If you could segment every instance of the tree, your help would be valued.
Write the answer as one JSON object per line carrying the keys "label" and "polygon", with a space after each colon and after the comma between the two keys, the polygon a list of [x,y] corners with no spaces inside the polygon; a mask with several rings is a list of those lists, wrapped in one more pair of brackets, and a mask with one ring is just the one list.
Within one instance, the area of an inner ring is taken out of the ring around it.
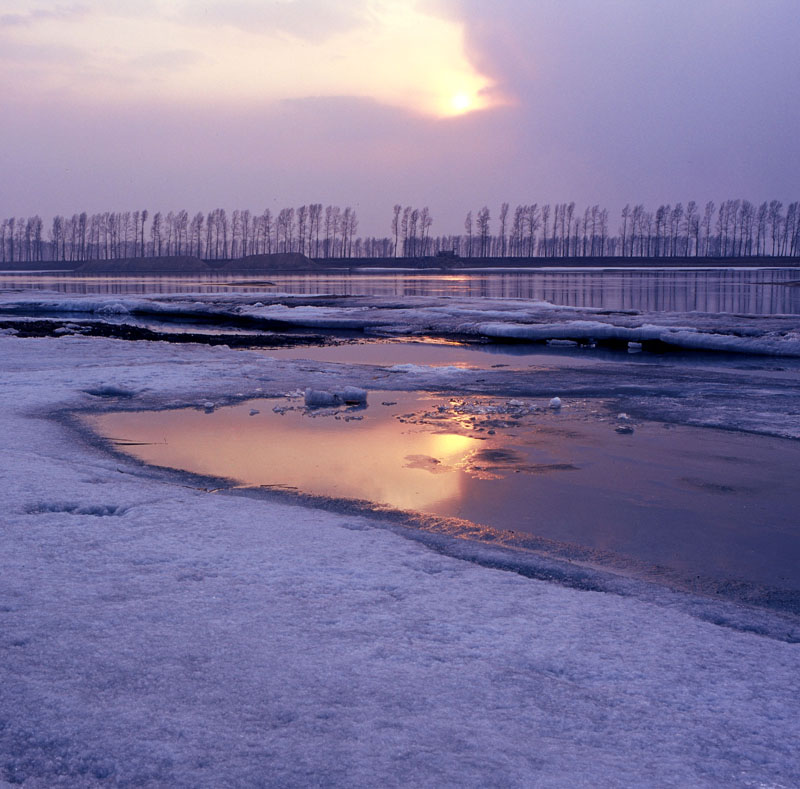
{"label": "tree", "polygon": [[535,253],[536,240],[538,229],[540,225],[540,211],[537,203],[527,206],[526,214],[528,237],[528,257],[533,257]]}
{"label": "tree", "polygon": [[298,246],[298,251],[305,256],[306,233],[308,214],[308,206],[304,205],[298,207],[296,212],[297,222]]}
{"label": "tree", "polygon": [[270,209],[266,208],[262,214],[261,218],[262,230],[264,238],[264,250],[267,254],[271,254],[272,250],[272,217]]}
{"label": "tree", "polygon": [[698,253],[699,240],[698,238],[699,220],[696,201],[688,201],[683,222],[683,228],[685,232],[685,252],[686,256],[690,256],[691,252],[691,239],[694,238],[695,244],[694,251],[695,257]]}
{"label": "tree", "polygon": [[464,226],[467,233],[467,257],[472,257],[472,247],[473,225],[473,216],[471,211],[469,211],[466,216]]}
{"label": "tree", "polygon": [[398,246],[400,218],[402,207],[400,204],[395,204],[393,208],[393,215],[391,227],[394,238],[394,257],[398,257]]}
{"label": "tree", "polygon": [[525,206],[517,205],[514,214],[512,222],[509,245],[511,257],[521,255],[523,233],[523,227],[525,219]]}
{"label": "tree", "polygon": [[680,229],[684,213],[682,203],[678,202],[673,209],[670,216],[670,255],[674,257],[680,254],[679,245],[679,237]]}
{"label": "tree", "polygon": [[710,256],[711,226],[715,209],[715,205],[713,201],[708,201],[705,206],[704,210],[703,225],[705,244],[704,256]]}
{"label": "tree", "polygon": [[565,254],[569,257],[571,253],[570,244],[571,229],[575,208],[575,202],[570,202],[566,208],[566,247]]}
{"label": "tree", "polygon": [[[548,226],[551,209],[550,204],[542,205],[541,213],[543,228],[543,237],[544,255],[549,257],[548,242]],[[585,255],[585,248],[584,253]]]}
{"label": "tree", "polygon": [[771,200],[769,206],[768,221],[769,221],[772,246],[771,253],[774,256],[779,243],[783,220],[782,213],[782,202],[777,200]]}
{"label": "tree", "polygon": [[428,248],[429,238],[429,232],[432,225],[433,221],[429,207],[425,206],[420,212],[419,220],[420,224],[421,234],[422,255],[425,256],[429,254]]}
{"label": "tree", "polygon": [[419,210],[415,208],[410,211],[408,226],[408,231],[410,247],[410,257],[417,257],[417,228],[419,217]]}
{"label": "tree", "polygon": [[667,217],[670,212],[670,205],[660,205],[656,211],[655,218],[655,257],[662,257],[662,240],[665,235]]}
{"label": "tree", "polygon": [[140,253],[143,258],[145,255],[145,224],[148,218],[149,214],[147,210],[143,209],[140,213],[141,223],[141,230],[140,234],[141,242],[141,248]]}
{"label": "tree", "polygon": [[505,202],[501,203],[500,218],[500,257],[506,257],[506,228],[509,209],[509,203]]}
{"label": "tree", "polygon": [[485,258],[489,241],[489,235],[490,213],[489,208],[485,206],[477,213],[476,224],[480,240],[480,256]]}
{"label": "tree", "polygon": [[626,241],[628,222],[631,212],[630,205],[626,204],[622,210],[622,217],[623,223],[620,231],[621,235],[622,253],[622,257],[626,257]]}
{"label": "tree", "polygon": [[409,229],[410,215],[412,210],[410,206],[406,206],[403,210],[401,218],[401,231],[403,242],[403,256],[406,257],[410,255],[409,246]]}

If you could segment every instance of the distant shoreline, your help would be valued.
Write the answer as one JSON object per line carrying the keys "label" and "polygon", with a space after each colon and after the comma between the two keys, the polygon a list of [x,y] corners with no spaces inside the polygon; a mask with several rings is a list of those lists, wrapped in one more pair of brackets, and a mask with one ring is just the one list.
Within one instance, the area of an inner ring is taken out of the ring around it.
{"label": "distant shoreline", "polygon": [[452,258],[381,258],[311,259],[297,254],[287,255],[281,254],[231,260],[205,260],[185,257],[137,258],[123,260],[0,262],[0,273],[47,273],[93,275],[167,275],[272,273],[283,274],[383,272],[452,273],[486,270],[574,269],[692,269],[787,268],[800,267],[800,257],[752,257],[730,258],[692,257],[614,257]]}

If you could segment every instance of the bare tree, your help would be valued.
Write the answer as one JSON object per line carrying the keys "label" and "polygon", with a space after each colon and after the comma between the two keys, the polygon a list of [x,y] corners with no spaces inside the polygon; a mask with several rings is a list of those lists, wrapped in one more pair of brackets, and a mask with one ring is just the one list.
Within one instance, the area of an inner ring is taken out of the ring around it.
{"label": "bare tree", "polygon": [[433,219],[429,207],[425,206],[420,212],[419,220],[421,232],[421,253],[424,257],[429,254],[428,246],[430,229],[433,223]]}
{"label": "bare tree", "polygon": [[528,239],[528,257],[533,257],[535,253],[535,249],[537,233],[541,221],[540,212],[537,202],[528,206],[526,212]]}
{"label": "bare tree", "polygon": [[685,239],[685,254],[687,257],[691,255],[691,239],[695,240],[694,251],[695,257],[698,253],[698,239],[699,219],[696,201],[688,201],[684,216],[683,223],[683,228]]}
{"label": "bare tree", "polygon": [[782,202],[777,200],[771,200],[769,206],[768,220],[770,227],[770,232],[772,244],[771,253],[774,256],[779,243],[783,220],[782,211]]}
{"label": "bare tree", "polygon": [[399,204],[395,204],[393,208],[393,215],[391,227],[394,238],[394,257],[398,257],[398,244],[400,224],[400,215],[403,207]]}
{"label": "bare tree", "polygon": [[469,211],[466,216],[464,225],[467,235],[467,257],[472,257],[472,248],[473,226],[473,216],[471,211]]}
{"label": "bare tree", "polygon": [[541,207],[541,214],[543,229],[543,237],[544,255],[549,257],[548,238],[548,233],[549,219],[551,211],[550,205],[546,204]]}
{"label": "bare tree", "polygon": [[501,206],[499,218],[500,222],[500,257],[506,257],[506,228],[509,209],[509,203],[503,202]]}
{"label": "bare tree", "polygon": [[301,254],[305,255],[306,232],[308,215],[308,207],[303,205],[298,207],[296,212],[297,222],[298,250]]}
{"label": "bare tree", "polygon": [[630,205],[626,204],[622,210],[622,217],[623,223],[620,229],[622,249],[622,257],[626,257],[626,242],[628,222],[631,212]]}
{"label": "bare tree", "polygon": [[703,227],[705,244],[704,256],[710,256],[711,227],[715,209],[715,205],[713,201],[708,201],[704,207]]}
{"label": "bare tree", "polygon": [[476,226],[480,241],[480,257],[485,257],[488,248],[490,232],[489,233],[490,213],[488,207],[484,206],[478,213],[476,219]]}

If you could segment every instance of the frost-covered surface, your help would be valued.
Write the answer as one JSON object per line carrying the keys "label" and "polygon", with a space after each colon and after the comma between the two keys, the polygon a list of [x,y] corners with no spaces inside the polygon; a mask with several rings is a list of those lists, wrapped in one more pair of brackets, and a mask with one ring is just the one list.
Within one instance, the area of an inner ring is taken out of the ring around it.
{"label": "frost-covered surface", "polygon": [[[426,370],[384,371],[276,361],[257,353],[215,348],[81,338],[20,339],[0,338],[0,471],[4,493],[0,571],[0,780],[29,787],[134,786],[206,787],[235,786],[794,786],[798,783],[800,645],[717,626],[677,608],[630,596],[573,590],[434,552],[373,518],[202,489],[204,485],[138,466],[82,441],[66,424],[46,418],[67,408],[223,404],[229,397],[354,386],[385,388],[424,383]],[[499,375],[485,386],[513,385],[513,377]],[[479,382],[454,371],[462,385],[479,388]]]}
{"label": "frost-covered surface", "polygon": [[0,313],[21,314],[88,314],[113,318],[130,315],[222,320],[227,318],[252,325],[289,326],[340,331],[363,331],[385,334],[429,333],[469,338],[534,342],[569,340],[584,342],[657,342],[673,348],[800,357],[800,332],[796,315],[759,316],[710,313],[688,313],[612,311],[586,307],[563,307],[540,301],[520,299],[482,299],[458,297],[410,297],[400,300],[381,297],[354,296],[350,297],[300,296],[281,294],[190,294],[141,297],[43,295],[35,299],[21,298],[15,293],[0,294]]}

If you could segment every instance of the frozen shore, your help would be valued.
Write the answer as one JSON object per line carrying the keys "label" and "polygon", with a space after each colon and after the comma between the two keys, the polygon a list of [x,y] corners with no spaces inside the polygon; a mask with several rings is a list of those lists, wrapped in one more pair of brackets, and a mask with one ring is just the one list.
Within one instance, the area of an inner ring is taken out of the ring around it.
{"label": "frozen shore", "polygon": [[464,382],[468,373],[409,370],[394,373],[274,360],[252,351],[69,337],[36,339],[0,337],[2,478],[5,497],[0,585],[0,780],[32,787],[121,785],[190,787],[245,786],[791,786],[800,783],[797,761],[800,645],[718,626],[679,608],[624,595],[574,589],[465,561],[408,539],[374,518],[218,492],[114,456],[80,437],[57,415],[76,408],[194,405],[240,396],[279,395],[294,387],[356,384],[388,388],[405,375],[410,386]]}

